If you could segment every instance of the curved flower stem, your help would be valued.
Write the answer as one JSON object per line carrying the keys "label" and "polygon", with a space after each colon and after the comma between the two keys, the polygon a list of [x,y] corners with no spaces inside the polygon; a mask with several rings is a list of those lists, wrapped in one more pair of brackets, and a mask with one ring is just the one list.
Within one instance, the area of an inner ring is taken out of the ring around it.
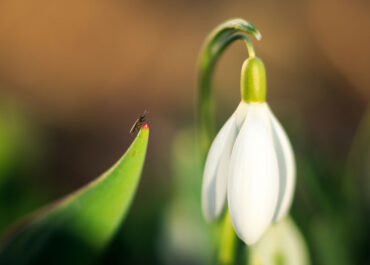
{"label": "curved flower stem", "polygon": [[211,95],[211,81],[215,67],[215,66],[223,51],[233,42],[240,39],[245,42],[250,57],[254,57],[255,53],[251,41],[245,34],[250,34],[259,39],[261,38],[259,31],[248,21],[241,19],[232,19],[225,22],[214,29],[208,37],[205,42],[199,58],[199,78],[198,82],[199,92],[198,110],[200,133],[200,141],[202,157],[204,159],[208,150],[214,135],[214,126],[213,107]]}
{"label": "curved flower stem", "polygon": [[235,255],[236,249],[235,249],[237,241],[236,235],[232,224],[230,216],[228,211],[226,211],[221,224],[221,230],[219,242],[220,242],[219,246],[218,255],[218,264],[221,265],[231,265],[235,264]]}
{"label": "curved flower stem", "polygon": [[[250,40],[246,35],[250,34],[258,39],[262,38],[259,32],[250,22],[238,18],[229,20],[215,28],[208,37],[205,42],[199,58],[199,78],[198,82],[199,94],[198,104],[199,140],[202,161],[204,162],[207,153],[215,133],[214,126],[214,117],[211,93],[211,81],[216,64],[222,53],[230,44],[236,40],[243,40],[247,48],[250,58],[255,56],[254,48]],[[218,260],[218,264],[235,264],[235,258],[236,235],[234,231],[228,211],[226,212],[220,228],[220,241]]]}

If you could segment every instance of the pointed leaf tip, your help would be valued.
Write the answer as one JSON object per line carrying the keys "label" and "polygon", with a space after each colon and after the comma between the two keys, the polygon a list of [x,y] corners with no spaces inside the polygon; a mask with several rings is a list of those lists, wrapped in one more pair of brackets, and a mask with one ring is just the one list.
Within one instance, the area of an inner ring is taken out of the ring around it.
{"label": "pointed leaf tip", "polygon": [[59,264],[83,264],[90,263],[98,253],[102,251],[114,234],[126,216],[136,192],[145,158],[149,134],[148,126],[144,125],[131,145],[122,157],[107,171],[98,178],[59,201],[51,204],[31,215],[22,221],[0,239],[0,264],[48,264],[51,258]]}

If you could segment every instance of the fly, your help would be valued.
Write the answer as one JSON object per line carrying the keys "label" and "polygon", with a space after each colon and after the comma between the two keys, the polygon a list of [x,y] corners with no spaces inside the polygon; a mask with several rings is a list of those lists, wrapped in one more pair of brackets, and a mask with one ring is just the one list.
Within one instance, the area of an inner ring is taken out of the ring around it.
{"label": "fly", "polygon": [[146,121],[145,117],[148,112],[146,109],[143,114],[139,116],[139,117],[135,122],[131,128],[130,133],[131,134],[135,133],[136,132],[142,127],[144,122]]}

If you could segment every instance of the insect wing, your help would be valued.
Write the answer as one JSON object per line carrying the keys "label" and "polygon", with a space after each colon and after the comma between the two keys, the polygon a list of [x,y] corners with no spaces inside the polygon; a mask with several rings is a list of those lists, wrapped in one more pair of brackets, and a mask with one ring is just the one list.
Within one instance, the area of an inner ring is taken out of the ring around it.
{"label": "insect wing", "polygon": [[133,125],[130,130],[130,134],[135,133],[133,132],[137,131],[137,127],[139,126],[137,126],[139,122],[139,119],[137,119]]}

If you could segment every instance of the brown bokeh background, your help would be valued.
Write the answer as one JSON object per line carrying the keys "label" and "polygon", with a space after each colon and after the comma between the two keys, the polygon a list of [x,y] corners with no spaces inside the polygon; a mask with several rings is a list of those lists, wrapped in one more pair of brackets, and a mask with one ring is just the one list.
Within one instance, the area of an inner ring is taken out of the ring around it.
{"label": "brown bokeh background", "polygon": [[[257,55],[265,61],[268,79],[268,101],[293,140],[301,139],[319,159],[330,156],[330,161],[344,162],[349,151],[353,136],[370,98],[370,3],[366,1],[335,0],[289,1],[223,1],[117,0],[95,1],[5,0],[0,2],[0,95],[4,100],[14,102],[37,131],[42,152],[42,173],[46,178],[36,177],[34,181],[50,190],[50,199],[69,192],[102,172],[117,159],[133,138],[128,133],[133,122],[145,109],[149,110],[148,119],[151,129],[149,152],[136,204],[147,205],[149,197],[159,204],[171,191],[170,147],[177,132],[194,124],[196,101],[197,56],[204,38],[213,27],[230,17],[242,17],[252,22],[262,32],[262,41],[253,40]],[[216,72],[215,84],[219,121],[220,125],[232,111],[239,100],[239,80],[241,64],[247,55],[242,43],[232,46],[221,59]]]}
{"label": "brown bokeh background", "polygon": [[[71,166],[82,163],[104,168],[104,164],[121,151],[121,145],[128,142],[126,133],[135,119],[145,108],[150,111],[149,118],[152,128],[151,150],[154,159],[160,159],[173,133],[178,127],[191,122],[194,109],[197,54],[207,33],[216,25],[229,17],[243,17],[253,22],[262,32],[263,38],[260,42],[254,41],[258,55],[264,60],[268,71],[269,100],[278,114],[292,112],[300,117],[316,141],[325,145],[329,141],[346,142],[350,137],[370,96],[370,49],[369,15],[370,5],[365,1],[334,0],[318,1],[286,1],[282,2],[266,1],[153,1],[55,1],[38,0],[34,1],[2,1],[0,8],[0,87],[3,94],[10,95],[20,102],[35,121],[54,130],[55,143],[67,161],[63,161]],[[238,100],[240,65],[247,55],[242,45],[235,45],[220,62],[215,82],[229,113]],[[86,176],[84,169],[80,167],[67,175]],[[340,149],[342,144],[330,146]]]}

